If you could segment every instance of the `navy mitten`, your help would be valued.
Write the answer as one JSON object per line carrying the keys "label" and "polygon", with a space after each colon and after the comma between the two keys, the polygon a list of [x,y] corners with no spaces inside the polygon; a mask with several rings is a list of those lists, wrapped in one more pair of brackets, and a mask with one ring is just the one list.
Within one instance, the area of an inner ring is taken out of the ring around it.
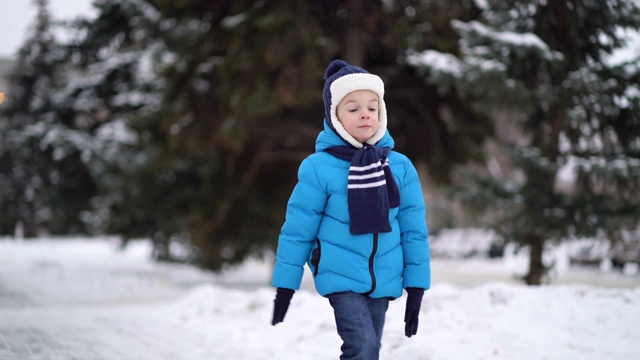
{"label": "navy mitten", "polygon": [[272,325],[275,325],[282,322],[288,309],[291,299],[295,291],[291,289],[283,288],[277,288],[276,296],[274,302],[274,308],[273,312]]}
{"label": "navy mitten", "polygon": [[411,288],[406,288],[408,295],[406,303],[406,308],[404,320],[405,322],[405,336],[410,337],[417,333],[419,318],[419,314],[424,293],[424,289],[409,287]]}

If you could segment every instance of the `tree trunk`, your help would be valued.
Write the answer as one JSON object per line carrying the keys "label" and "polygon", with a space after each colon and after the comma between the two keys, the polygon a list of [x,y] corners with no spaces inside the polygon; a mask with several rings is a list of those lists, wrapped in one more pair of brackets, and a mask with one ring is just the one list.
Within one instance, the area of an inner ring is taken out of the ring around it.
{"label": "tree trunk", "polygon": [[348,3],[348,21],[347,30],[345,36],[345,47],[344,60],[353,65],[362,67],[366,66],[365,61],[366,48],[362,36],[364,31],[363,24],[364,21],[363,0],[350,0]]}
{"label": "tree trunk", "polygon": [[170,247],[170,237],[159,231],[154,234],[152,238],[152,243],[153,247],[152,252],[152,258],[158,261],[167,261],[167,262],[171,260]]}
{"label": "tree trunk", "polygon": [[527,285],[541,285],[544,276],[546,272],[546,268],[543,263],[542,257],[544,245],[545,240],[538,236],[531,236],[528,241],[530,249],[529,270],[528,274],[526,275],[524,279]]}
{"label": "tree trunk", "polygon": [[36,220],[36,214],[35,216],[36,211],[35,206],[32,201],[29,201],[26,206],[27,206],[28,210],[25,214],[22,219],[23,231],[23,236],[25,239],[29,239],[38,237],[39,228],[38,223]]}

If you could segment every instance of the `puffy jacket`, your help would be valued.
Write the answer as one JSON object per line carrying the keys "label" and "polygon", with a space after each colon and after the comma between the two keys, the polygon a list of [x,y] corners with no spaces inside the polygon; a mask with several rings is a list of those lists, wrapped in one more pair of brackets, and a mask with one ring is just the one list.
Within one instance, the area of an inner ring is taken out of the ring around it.
{"label": "puffy jacket", "polygon": [[[430,259],[427,228],[425,215],[426,210],[419,179],[415,168],[407,157],[394,151],[388,155],[389,164],[400,190],[400,207],[391,209],[389,214],[392,231],[388,233],[352,235],[349,230],[349,215],[347,201],[347,182],[350,163],[323,152],[329,146],[344,145],[344,141],[331,130],[325,122],[325,128],[316,139],[316,152],[305,159],[299,167],[298,180],[287,205],[286,219],[280,233],[272,282],[272,286],[298,290],[303,276],[303,266],[307,263],[313,274],[316,289],[322,297],[335,292],[349,291],[366,294],[372,297],[401,297],[403,288],[414,287],[426,289],[430,288]],[[394,141],[387,132],[377,145],[384,147],[393,147]]]}

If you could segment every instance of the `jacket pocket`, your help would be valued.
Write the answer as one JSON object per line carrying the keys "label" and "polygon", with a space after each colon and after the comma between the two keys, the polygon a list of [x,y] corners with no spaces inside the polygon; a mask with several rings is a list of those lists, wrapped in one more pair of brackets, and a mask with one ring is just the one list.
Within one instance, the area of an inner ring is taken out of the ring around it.
{"label": "jacket pocket", "polygon": [[319,264],[321,255],[321,248],[320,241],[316,238],[314,248],[312,249],[310,263],[312,267],[313,276],[316,276],[318,272],[319,268]]}

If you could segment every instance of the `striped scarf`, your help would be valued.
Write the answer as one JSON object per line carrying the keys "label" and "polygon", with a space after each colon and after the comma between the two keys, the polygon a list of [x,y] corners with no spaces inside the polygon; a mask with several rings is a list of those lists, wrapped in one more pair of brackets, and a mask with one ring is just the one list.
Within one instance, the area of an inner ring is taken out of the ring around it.
{"label": "striped scarf", "polygon": [[350,232],[355,235],[359,234],[391,232],[392,228],[389,219],[389,209],[400,206],[400,198],[398,186],[389,166],[387,157],[392,148],[367,145],[361,149],[344,146],[334,146],[324,150],[337,158],[350,162],[348,181],[348,207],[350,219]]}

